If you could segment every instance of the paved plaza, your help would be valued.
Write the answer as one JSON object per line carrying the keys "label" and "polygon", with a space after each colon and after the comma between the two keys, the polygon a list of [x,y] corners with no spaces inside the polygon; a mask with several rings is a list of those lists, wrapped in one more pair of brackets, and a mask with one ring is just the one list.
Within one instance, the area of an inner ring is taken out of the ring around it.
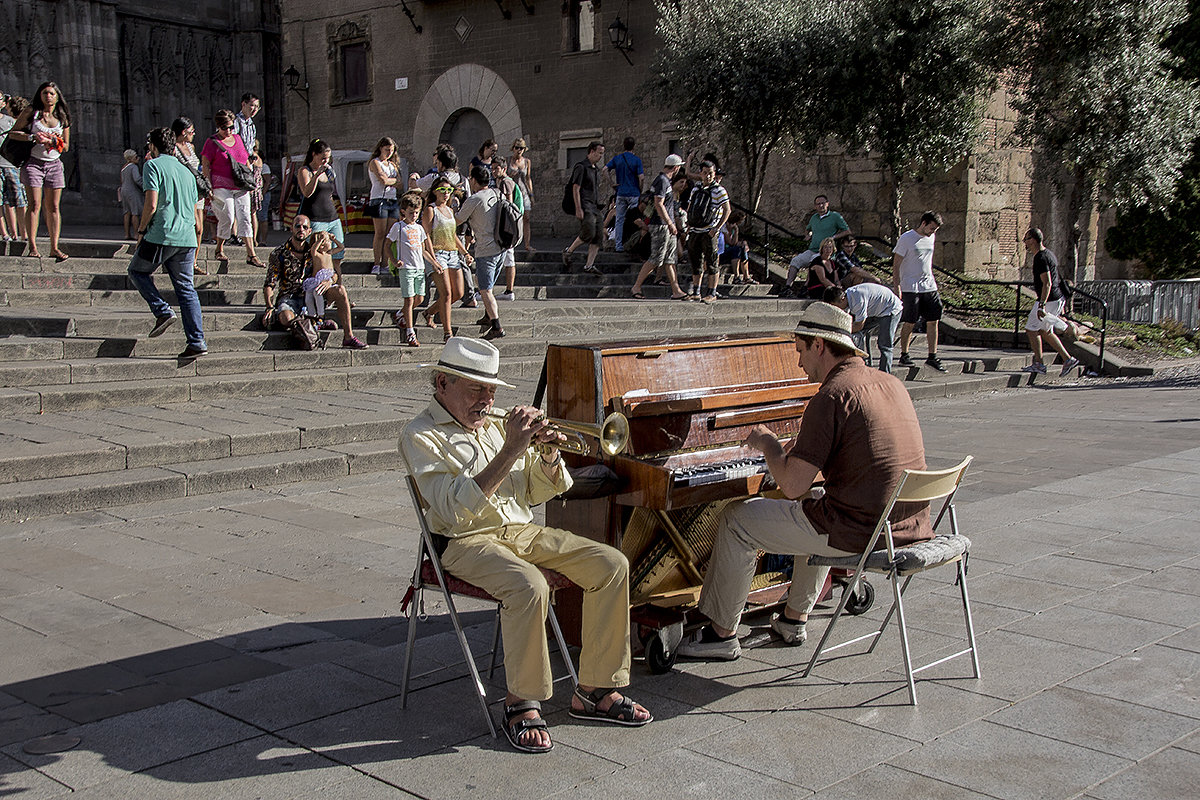
{"label": "paved plaza", "polygon": [[[869,798],[897,794],[925,798],[1193,798],[1200,780],[1200,383],[1192,372],[1171,378],[1038,386],[917,403],[931,467],[977,457],[957,506],[962,527],[974,543],[968,572],[983,672],[977,681],[961,657],[920,675],[917,708],[908,706],[894,627],[871,656],[834,658],[805,680],[798,677],[811,649],[764,645],[729,664],[682,663],[662,676],[635,662],[631,695],[652,709],[657,720],[641,730],[599,726],[569,719],[565,684],[546,708],[556,749],[546,756],[522,755],[487,734],[462,669],[421,679],[405,710],[398,697],[406,624],[399,607],[416,556],[416,525],[398,470],[47,517],[0,526],[0,796],[18,798],[385,798],[638,797]],[[963,622],[950,568],[916,578],[908,608],[915,657],[923,662],[958,649]],[[459,653],[441,604],[430,599],[417,650],[417,671],[454,662]],[[469,633],[482,654],[490,637],[492,614],[480,605],[465,605]],[[847,637],[877,624],[886,607],[882,594],[871,612],[838,624]],[[30,753],[53,733],[79,738],[63,753]],[[399,400],[420,403],[421,389],[406,388]],[[503,675],[498,672],[488,694],[502,699]],[[525,382],[501,404],[530,396]]]}

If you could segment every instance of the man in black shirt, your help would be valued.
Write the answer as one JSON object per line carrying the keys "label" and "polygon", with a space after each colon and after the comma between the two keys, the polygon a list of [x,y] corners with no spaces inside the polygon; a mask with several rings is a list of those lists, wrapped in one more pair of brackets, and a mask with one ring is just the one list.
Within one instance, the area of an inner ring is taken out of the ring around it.
{"label": "man in black shirt", "polygon": [[600,210],[600,165],[606,148],[600,141],[594,141],[589,144],[586,158],[575,165],[571,180],[575,212],[580,225],[578,236],[562,253],[564,267],[570,268],[571,256],[575,249],[584,244],[588,244],[588,253],[584,271],[589,273],[601,274],[595,264],[604,232]]}
{"label": "man in black shirt", "polygon": [[1044,246],[1042,230],[1033,227],[1026,234],[1023,241],[1028,252],[1033,254],[1032,271],[1037,301],[1027,320],[1026,331],[1033,354],[1033,363],[1023,370],[1032,374],[1045,375],[1047,371],[1043,359],[1043,342],[1048,344],[1061,356],[1063,363],[1060,375],[1064,377],[1080,363],[1078,359],[1071,357],[1055,331],[1066,330],[1066,324],[1062,319],[1065,300],[1060,289],[1057,258]]}

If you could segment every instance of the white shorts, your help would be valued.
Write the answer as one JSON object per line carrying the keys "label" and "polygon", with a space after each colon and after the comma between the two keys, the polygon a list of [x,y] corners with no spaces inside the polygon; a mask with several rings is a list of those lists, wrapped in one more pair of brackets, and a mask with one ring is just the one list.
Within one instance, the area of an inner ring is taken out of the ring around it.
{"label": "white shorts", "polygon": [[515,266],[515,248],[509,248],[504,251],[503,254],[502,267],[511,267]]}
{"label": "white shorts", "polygon": [[1044,306],[1044,316],[1039,318],[1037,304],[1031,310],[1026,325],[1026,331],[1048,331],[1061,332],[1067,330],[1067,325],[1061,317],[1064,305],[1064,299],[1047,301]]}

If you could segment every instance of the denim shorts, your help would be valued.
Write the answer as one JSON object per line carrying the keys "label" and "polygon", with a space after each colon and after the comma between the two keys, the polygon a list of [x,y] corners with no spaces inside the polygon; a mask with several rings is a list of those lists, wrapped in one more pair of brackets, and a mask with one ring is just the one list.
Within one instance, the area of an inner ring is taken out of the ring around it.
{"label": "denim shorts", "polygon": [[0,204],[16,208],[23,208],[27,206],[27,199],[24,187],[21,182],[19,169],[12,167],[0,167]]}
{"label": "denim shorts", "polygon": [[[438,264],[445,269],[461,269],[461,263],[458,251],[435,250],[435,254]],[[427,272],[432,272],[432,269],[427,269]]]}
{"label": "denim shorts", "polygon": [[[335,240],[344,245],[345,243],[345,236],[340,218],[329,222],[311,221],[312,232],[329,232]],[[334,253],[333,258],[338,260],[345,258],[345,249],[340,252]]]}
{"label": "denim shorts", "polygon": [[293,294],[284,294],[276,297],[274,308],[276,315],[283,310],[286,309],[297,315],[301,314],[305,304],[305,296],[303,292]]}
{"label": "denim shorts", "polygon": [[380,219],[399,219],[399,203],[398,199],[394,199],[377,198],[368,202],[365,208],[365,213],[368,217]]}
{"label": "denim shorts", "polygon": [[483,257],[476,257],[475,264],[477,287],[480,291],[490,291],[495,284],[503,265],[504,255],[503,251],[495,255]]}

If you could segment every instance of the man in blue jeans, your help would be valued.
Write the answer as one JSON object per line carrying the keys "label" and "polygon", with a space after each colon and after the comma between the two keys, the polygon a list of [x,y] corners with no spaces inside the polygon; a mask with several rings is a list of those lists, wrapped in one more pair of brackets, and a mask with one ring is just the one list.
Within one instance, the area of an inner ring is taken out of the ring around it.
{"label": "man in blue jeans", "polygon": [[175,136],[170,128],[155,128],[148,133],[147,146],[150,156],[143,169],[144,205],[138,230],[139,238],[135,254],[128,267],[130,277],[156,317],[150,337],[160,336],[176,319],[171,307],[164,301],[154,284],[152,274],[160,265],[171,279],[179,305],[188,346],[179,355],[180,359],[191,360],[207,353],[202,324],[200,304],[193,283],[193,269],[199,233],[193,209],[198,199],[196,177],[174,156]]}
{"label": "man in blue jeans", "polygon": [[623,144],[624,150],[607,163],[606,167],[616,184],[615,225],[615,251],[622,252],[624,248],[624,223],[628,209],[637,206],[641,194],[644,171],[642,160],[632,152],[636,144],[634,137],[625,137]]}

